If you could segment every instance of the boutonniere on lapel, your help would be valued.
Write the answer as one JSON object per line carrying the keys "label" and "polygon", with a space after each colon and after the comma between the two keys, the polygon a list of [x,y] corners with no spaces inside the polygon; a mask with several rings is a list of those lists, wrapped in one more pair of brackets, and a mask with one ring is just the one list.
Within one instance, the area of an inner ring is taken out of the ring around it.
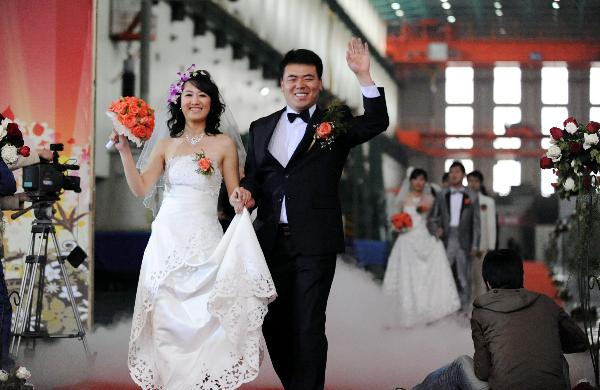
{"label": "boutonniere on lapel", "polygon": [[197,173],[209,176],[214,173],[214,168],[211,160],[205,156],[204,150],[196,153],[193,161],[197,164],[198,168],[196,170]]}
{"label": "boutonniere on lapel", "polygon": [[325,111],[321,122],[317,124],[313,125],[316,130],[309,148],[310,151],[317,141],[322,149],[326,148],[331,150],[331,148],[337,138],[344,134],[347,130],[347,125],[344,121],[344,114],[342,111],[342,105],[335,103],[328,107]]}
{"label": "boutonniere on lapel", "polygon": [[463,204],[466,208],[466,206],[470,206],[472,204],[472,200],[469,198],[467,194],[464,194],[463,199]]}
{"label": "boutonniere on lapel", "polygon": [[480,210],[483,211],[487,211],[487,205],[483,204],[480,206]]}

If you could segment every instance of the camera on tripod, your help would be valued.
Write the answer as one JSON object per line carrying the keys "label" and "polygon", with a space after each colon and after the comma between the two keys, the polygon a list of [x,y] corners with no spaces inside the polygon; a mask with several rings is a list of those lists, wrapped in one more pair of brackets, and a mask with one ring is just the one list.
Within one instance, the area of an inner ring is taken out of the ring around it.
{"label": "camera on tripod", "polygon": [[81,192],[80,179],[78,176],[71,176],[66,173],[69,170],[79,170],[79,165],[63,163],[59,163],[59,151],[64,151],[64,144],[50,144],[50,149],[53,153],[53,157],[51,161],[43,161],[23,168],[23,189],[32,202],[54,201],[59,199],[59,195],[64,191],[73,191],[77,193]]}

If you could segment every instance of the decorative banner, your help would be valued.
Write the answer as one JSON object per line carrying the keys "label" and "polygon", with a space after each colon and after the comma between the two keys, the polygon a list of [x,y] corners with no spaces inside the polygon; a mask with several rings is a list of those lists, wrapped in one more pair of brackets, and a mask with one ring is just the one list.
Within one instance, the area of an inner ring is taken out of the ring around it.
{"label": "decorative banner", "polygon": [[[0,113],[18,123],[24,134],[25,143],[33,150],[40,148],[48,149],[51,143],[64,143],[64,151],[60,152],[61,163],[80,164],[80,170],[69,171],[67,175],[80,176],[82,192],[65,191],[54,205],[55,213],[53,218],[61,251],[64,256],[77,244],[88,254],[88,259],[76,269],[66,264],[78,309],[84,323],[91,327],[92,315],[91,296],[92,264],[92,192],[94,176],[91,156],[93,133],[93,35],[94,0],[3,0],[0,16]],[[42,323],[50,334],[75,332],[77,327],[55,254],[54,244],[50,241],[48,261],[45,270],[45,294],[43,300]],[[32,210],[14,221],[8,216],[14,212],[5,212],[6,228],[4,238],[5,257],[3,261],[9,292],[18,291],[24,268],[24,256],[28,253],[34,216]],[[18,188],[22,188],[19,170],[15,172]]]}

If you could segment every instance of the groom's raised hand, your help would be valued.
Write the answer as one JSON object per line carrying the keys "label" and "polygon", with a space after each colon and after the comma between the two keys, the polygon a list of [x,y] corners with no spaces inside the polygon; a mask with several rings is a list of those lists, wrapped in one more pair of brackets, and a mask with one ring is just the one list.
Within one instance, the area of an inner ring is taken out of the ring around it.
{"label": "groom's raised hand", "polygon": [[361,39],[354,37],[349,41],[346,56],[346,60],[349,67],[355,74],[361,86],[375,85],[370,74],[370,56],[367,42],[363,43]]}

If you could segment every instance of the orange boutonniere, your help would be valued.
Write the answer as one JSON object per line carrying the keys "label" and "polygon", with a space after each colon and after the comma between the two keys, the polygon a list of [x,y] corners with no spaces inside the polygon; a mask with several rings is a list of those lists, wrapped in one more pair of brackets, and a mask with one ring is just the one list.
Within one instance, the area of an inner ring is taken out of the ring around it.
{"label": "orange boutonniere", "polygon": [[212,175],[214,172],[214,168],[211,160],[205,155],[204,151],[202,151],[198,153],[195,153],[195,157],[193,161],[197,163],[198,167],[196,170],[197,173],[205,175]]}
{"label": "orange boutonniere", "polygon": [[343,107],[338,103],[334,103],[326,109],[322,121],[318,124],[314,125],[315,129],[315,133],[311,144],[309,150],[312,148],[315,143],[319,142],[322,149],[326,148],[331,149],[332,146],[337,138],[344,134],[347,130],[347,125],[343,122],[344,115],[341,109]]}
{"label": "orange boutonniere", "polygon": [[469,197],[465,195],[463,200],[463,204],[464,206],[468,206],[471,205],[472,201]]}
{"label": "orange boutonniere", "polygon": [[486,211],[487,209],[487,205],[481,205],[480,207],[481,211]]}

